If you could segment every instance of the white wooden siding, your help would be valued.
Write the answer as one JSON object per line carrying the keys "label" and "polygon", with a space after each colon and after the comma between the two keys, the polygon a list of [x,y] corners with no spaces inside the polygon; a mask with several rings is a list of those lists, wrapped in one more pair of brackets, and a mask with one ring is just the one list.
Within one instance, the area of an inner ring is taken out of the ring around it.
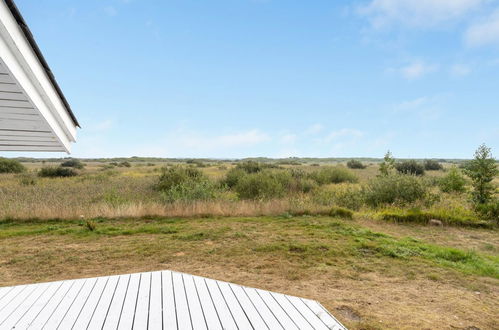
{"label": "white wooden siding", "polygon": [[0,151],[64,151],[66,150],[44,118],[32,104],[22,89],[8,71],[0,59]]}
{"label": "white wooden siding", "polygon": [[0,151],[58,151],[69,152],[76,137],[77,123],[55,82],[42,64],[43,60],[39,56],[25,32],[20,28],[16,11],[11,10],[6,1],[0,1]]}
{"label": "white wooden siding", "polygon": [[161,271],[62,281],[0,288],[0,329],[189,329],[193,330],[204,329],[309,329],[313,330],[346,329],[316,301],[281,294],[170,271]]}

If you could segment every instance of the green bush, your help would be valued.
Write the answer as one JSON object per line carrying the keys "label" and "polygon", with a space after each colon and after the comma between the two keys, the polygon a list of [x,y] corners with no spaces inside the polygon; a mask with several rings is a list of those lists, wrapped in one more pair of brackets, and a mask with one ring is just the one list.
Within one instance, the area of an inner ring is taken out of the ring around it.
{"label": "green bush", "polygon": [[61,167],[69,167],[79,169],[83,169],[85,165],[79,160],[77,159],[70,159],[66,161],[65,161],[60,164]]}
{"label": "green bush", "polygon": [[127,168],[131,167],[131,165],[128,161],[124,161],[119,163],[118,162],[117,166],[122,167],[129,167]]}
{"label": "green bush", "polygon": [[336,185],[333,187],[327,186],[314,190],[312,197],[313,201],[319,204],[328,206],[332,205],[336,205],[342,207],[354,210],[360,209],[364,204],[364,196],[362,190],[359,189],[359,187],[353,187],[349,185],[345,184],[346,185]]}
{"label": "green bush", "polygon": [[353,211],[350,210],[345,208],[338,207],[334,207],[330,210],[329,215],[329,216],[334,217],[344,218],[348,219],[352,219],[353,217]]}
{"label": "green bush", "polygon": [[222,181],[222,184],[226,185],[228,188],[232,188],[237,185],[237,184],[242,177],[247,175],[246,171],[240,168],[232,168],[226,173],[225,177]]}
{"label": "green bush", "polygon": [[363,191],[365,200],[368,205],[375,207],[385,204],[406,204],[425,199],[428,195],[428,188],[421,179],[411,175],[407,175],[393,174],[395,175],[380,176],[373,179],[365,186]]}
{"label": "green bush", "polygon": [[25,171],[27,169],[18,161],[13,159],[1,158],[0,159],[0,173],[21,173]]}
{"label": "green bush", "polygon": [[424,161],[424,169],[428,171],[444,170],[443,169],[443,167],[438,161],[434,160],[428,159]]}
{"label": "green bush", "polygon": [[208,180],[203,173],[199,170],[194,168],[177,165],[175,166],[162,168],[162,172],[157,183],[156,188],[161,191],[166,191],[174,187],[182,184],[188,182],[200,182]]}
{"label": "green bush", "polygon": [[360,161],[352,159],[347,162],[347,167],[353,169],[364,169],[367,167]]}
{"label": "green bush", "polygon": [[452,167],[446,175],[438,180],[438,184],[441,190],[448,193],[453,192],[464,192],[466,189],[466,179],[461,175],[459,171],[456,167]]}
{"label": "green bush", "polygon": [[216,198],[217,190],[214,184],[208,180],[204,180],[202,181],[188,181],[180,183],[161,193],[163,199],[168,202],[183,201],[189,201],[208,200]]}
{"label": "green bush", "polygon": [[410,161],[405,161],[396,163],[395,166],[396,170],[400,173],[404,174],[417,175],[424,175],[425,169],[423,165],[419,163],[414,160],[408,160]]}
{"label": "green bush", "polygon": [[70,177],[77,176],[78,174],[75,170],[71,168],[59,167],[42,167],[38,173],[39,178],[40,177],[48,177],[52,178],[59,177]]}
{"label": "green bush", "polygon": [[346,168],[339,166],[332,167],[330,166],[328,167],[323,167],[320,169],[309,173],[309,178],[315,181],[320,185],[335,183],[340,183],[347,182],[354,183],[358,181],[356,175]]}
{"label": "green bush", "polygon": [[292,177],[288,172],[268,171],[261,171],[259,172],[247,174],[239,178],[238,182],[234,187],[234,189],[240,198],[245,199],[269,199],[283,197],[292,184]]}
{"label": "green bush", "polygon": [[157,190],[161,191],[163,199],[169,202],[173,202],[179,200],[187,201],[202,200],[206,200],[214,198],[216,194],[216,187],[201,171],[195,168],[176,165],[168,168],[163,168],[156,187]]}
{"label": "green bush", "polygon": [[489,201],[491,202],[484,204],[480,204],[476,206],[476,212],[486,219],[492,220],[496,222],[496,224],[499,224],[499,200]]}

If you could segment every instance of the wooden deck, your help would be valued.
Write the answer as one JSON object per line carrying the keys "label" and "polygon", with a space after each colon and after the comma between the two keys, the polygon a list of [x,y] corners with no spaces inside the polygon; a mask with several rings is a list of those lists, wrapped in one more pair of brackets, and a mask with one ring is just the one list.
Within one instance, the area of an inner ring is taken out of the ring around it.
{"label": "wooden deck", "polygon": [[194,329],[336,329],[346,329],[316,301],[271,292],[171,271],[160,271],[113,276],[24,285],[0,288],[0,329]]}

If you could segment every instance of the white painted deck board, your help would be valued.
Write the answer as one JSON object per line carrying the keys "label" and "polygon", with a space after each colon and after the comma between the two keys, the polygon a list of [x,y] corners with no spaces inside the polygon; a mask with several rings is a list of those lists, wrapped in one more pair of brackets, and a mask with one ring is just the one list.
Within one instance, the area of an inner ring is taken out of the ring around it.
{"label": "white painted deck board", "polygon": [[0,288],[0,329],[184,329],[200,330],[211,329],[259,329],[311,329],[316,330],[345,329],[321,304],[315,301],[204,278],[170,271],[161,271],[34,284]]}

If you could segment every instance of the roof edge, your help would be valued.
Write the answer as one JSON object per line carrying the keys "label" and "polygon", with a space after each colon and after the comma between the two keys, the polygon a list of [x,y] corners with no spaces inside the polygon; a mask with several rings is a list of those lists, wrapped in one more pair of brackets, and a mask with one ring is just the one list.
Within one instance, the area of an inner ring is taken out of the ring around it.
{"label": "roof edge", "polygon": [[4,0],[6,4],[20,28],[43,68],[65,107],[71,119],[77,128],[81,128],[81,127],[69,104],[56,80],[49,66],[36,42],[28,26],[17,7],[13,0]]}

